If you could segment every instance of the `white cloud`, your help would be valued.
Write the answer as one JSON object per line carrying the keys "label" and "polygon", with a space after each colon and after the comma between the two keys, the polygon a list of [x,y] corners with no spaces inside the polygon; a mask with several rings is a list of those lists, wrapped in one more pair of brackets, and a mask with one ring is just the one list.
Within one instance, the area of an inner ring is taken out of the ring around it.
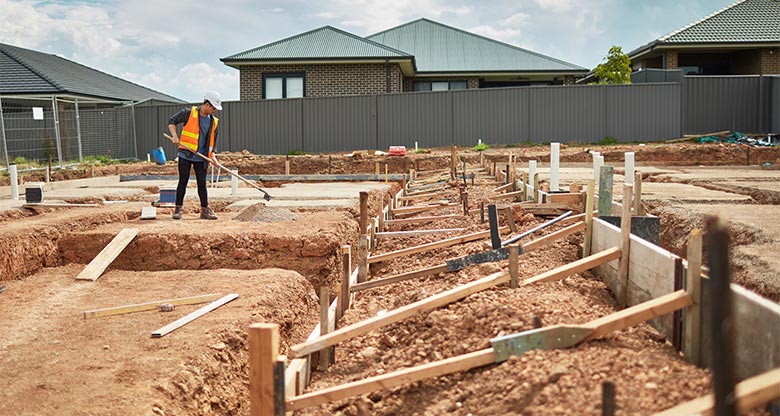
{"label": "white cloud", "polygon": [[[577,10],[577,6],[573,0],[536,0],[536,2],[542,9],[551,11],[555,13],[562,13]],[[581,5],[580,8],[588,7],[591,5]]]}
{"label": "white cloud", "polygon": [[203,62],[186,65],[180,69],[177,78],[179,86],[185,88],[191,97],[202,97],[205,92],[211,90],[217,90],[225,100],[231,99],[233,97],[238,98],[238,89],[239,85],[238,76],[238,72],[232,69],[225,67],[225,69],[233,72],[220,72],[213,66]]}
{"label": "white cloud", "polygon": [[493,39],[512,44],[517,44],[521,34],[520,30],[509,28],[499,29],[486,25],[480,25],[467,29],[467,31],[485,36]]}
{"label": "white cloud", "polygon": [[530,15],[527,13],[519,12],[513,14],[506,18],[499,21],[500,24],[504,26],[520,26],[526,24],[530,21]]}

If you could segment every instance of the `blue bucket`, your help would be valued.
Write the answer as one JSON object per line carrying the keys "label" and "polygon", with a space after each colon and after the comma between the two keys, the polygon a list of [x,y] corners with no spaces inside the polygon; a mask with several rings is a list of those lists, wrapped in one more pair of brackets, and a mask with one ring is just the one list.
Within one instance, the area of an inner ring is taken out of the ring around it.
{"label": "blue bucket", "polygon": [[157,149],[153,150],[153,156],[156,164],[161,165],[165,165],[167,160],[166,157],[164,150],[162,147],[158,147]]}

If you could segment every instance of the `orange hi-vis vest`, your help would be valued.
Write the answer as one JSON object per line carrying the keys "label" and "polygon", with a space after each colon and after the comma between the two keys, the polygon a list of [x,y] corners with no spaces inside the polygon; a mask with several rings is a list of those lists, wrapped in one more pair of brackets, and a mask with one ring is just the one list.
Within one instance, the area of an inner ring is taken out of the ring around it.
{"label": "orange hi-vis vest", "polygon": [[[196,106],[193,106],[188,120],[184,126],[180,138],[180,147],[196,152],[198,151],[198,147],[200,128],[198,110]],[[215,133],[219,120],[218,118],[212,115],[213,121],[210,136],[208,151],[207,157],[212,158],[215,140]]]}

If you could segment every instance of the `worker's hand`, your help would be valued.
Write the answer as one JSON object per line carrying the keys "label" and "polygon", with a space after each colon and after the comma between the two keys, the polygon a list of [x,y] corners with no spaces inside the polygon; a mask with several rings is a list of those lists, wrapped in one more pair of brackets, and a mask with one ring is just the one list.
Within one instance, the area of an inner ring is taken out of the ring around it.
{"label": "worker's hand", "polygon": [[178,144],[180,143],[180,139],[179,139],[178,135],[174,134],[171,139],[174,144]]}
{"label": "worker's hand", "polygon": [[216,153],[215,153],[213,154],[212,154],[211,158],[213,162],[213,163],[215,166],[219,163],[217,159]]}

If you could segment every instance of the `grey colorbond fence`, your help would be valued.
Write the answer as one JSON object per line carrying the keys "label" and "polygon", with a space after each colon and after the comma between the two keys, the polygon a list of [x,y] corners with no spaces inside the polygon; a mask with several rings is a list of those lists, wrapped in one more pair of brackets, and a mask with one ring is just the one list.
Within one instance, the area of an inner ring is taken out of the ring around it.
{"label": "grey colorbond fence", "polygon": [[[431,147],[475,144],[478,139],[490,144],[561,142],[595,142],[611,136],[619,142],[666,140],[692,134],[729,130],[751,133],[780,132],[780,77],[739,76],[735,77],[686,77],[682,83],[537,87],[530,87],[275,100],[224,103],[218,150],[240,151],[245,149],[255,154],[282,154],[299,149],[308,153],[346,151],[358,149],[386,149],[392,145]],[[166,106],[135,107],[139,158],[162,144],[169,156],[175,149],[162,138],[169,116],[184,106]]]}

